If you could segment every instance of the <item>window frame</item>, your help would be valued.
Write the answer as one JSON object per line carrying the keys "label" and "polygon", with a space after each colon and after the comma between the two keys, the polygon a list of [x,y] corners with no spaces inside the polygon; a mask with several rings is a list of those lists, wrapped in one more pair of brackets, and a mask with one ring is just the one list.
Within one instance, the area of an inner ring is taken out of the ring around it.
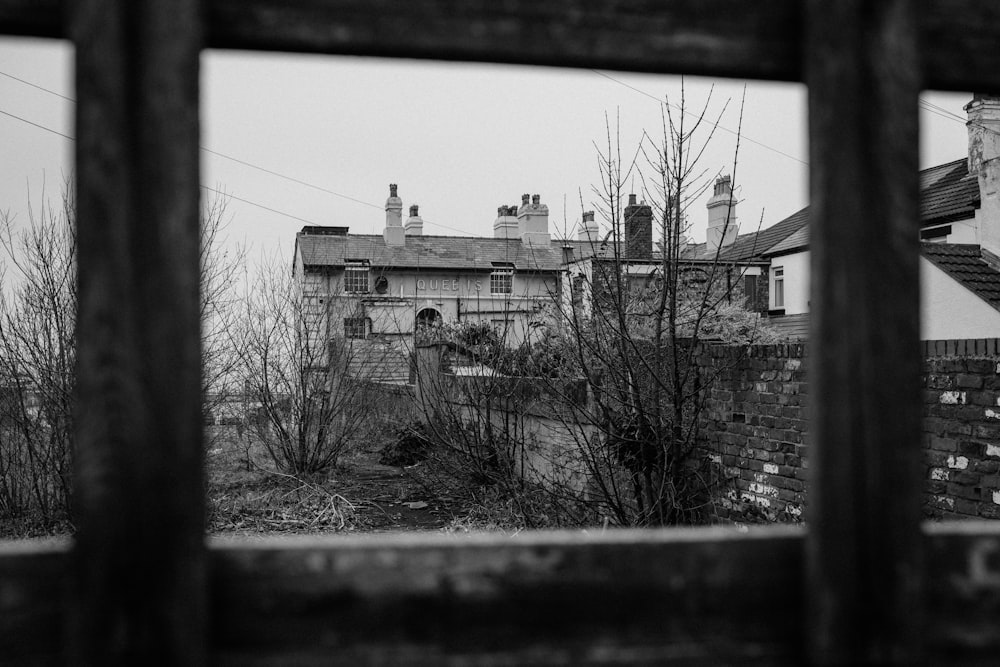
{"label": "window frame", "polygon": [[354,295],[371,294],[371,269],[369,260],[346,260],[343,275],[343,285],[345,294]]}
{"label": "window frame", "polygon": [[344,338],[352,340],[367,339],[371,332],[371,319],[367,317],[343,317],[343,326]]}
{"label": "window frame", "polygon": [[[66,12],[57,0],[0,0],[0,33],[73,39],[77,48],[77,226],[81,239],[80,393],[88,402],[78,444],[90,463],[78,466],[80,528],[74,542],[0,549],[0,578],[33,613],[0,616],[0,642],[15,636],[37,656],[51,656],[61,629],[71,628],[73,661],[106,664],[116,655],[175,656],[175,664],[205,664],[209,654],[238,663],[239,650],[328,657],[328,627],[350,622],[370,652],[381,626],[363,613],[388,610],[438,637],[433,614],[412,613],[430,598],[461,623],[464,645],[434,644],[443,656],[495,638],[495,629],[477,622],[505,623],[504,613],[463,613],[484,604],[538,614],[530,635],[517,625],[501,628],[531,644],[546,655],[640,650],[652,660],[698,649],[710,662],[752,656],[762,663],[858,664],[891,655],[902,664],[933,649],[940,664],[992,664],[998,641],[967,630],[994,618],[1000,592],[983,584],[987,555],[1000,547],[1000,530],[979,523],[919,529],[913,483],[892,468],[919,421],[917,249],[917,109],[919,88],[1000,90],[1000,56],[991,48],[1000,19],[990,1],[908,2],[903,1],[689,0],[643,5],[643,31],[610,20],[615,4],[517,1],[461,13],[432,0],[395,4],[392,12],[281,0],[78,1]],[[480,61],[694,74],[802,82],[809,86],[813,290],[814,453],[833,452],[811,471],[818,498],[810,531],[755,530],[737,539],[712,530],[641,535],[496,539],[450,547],[432,542],[204,547],[199,469],[200,381],[187,367],[197,356],[197,314],[198,60],[203,47]],[[634,615],[619,623],[603,611],[634,608],[658,601],[655,628]],[[337,645],[341,656],[375,657],[357,644]],[[102,344],[95,321],[112,328],[114,348]],[[130,364],[137,350],[155,351],[154,363]],[[356,585],[367,575],[381,584],[376,592]],[[670,616],[691,607],[700,610],[697,619]],[[132,520],[131,507],[149,511],[143,523]],[[759,609],[759,590],[768,590],[767,614]],[[859,379],[839,369],[869,368]],[[582,620],[578,600],[593,600]],[[479,596],[464,608],[468,590]],[[119,412],[105,420],[105,405]]]}
{"label": "window frame", "polygon": [[515,268],[513,264],[504,264],[494,263],[490,276],[490,292],[491,296],[507,296],[513,294],[513,285],[515,272]]}
{"label": "window frame", "polygon": [[771,302],[772,310],[784,310],[785,306],[785,282],[784,265],[772,266],[772,281],[771,279],[772,293]]}

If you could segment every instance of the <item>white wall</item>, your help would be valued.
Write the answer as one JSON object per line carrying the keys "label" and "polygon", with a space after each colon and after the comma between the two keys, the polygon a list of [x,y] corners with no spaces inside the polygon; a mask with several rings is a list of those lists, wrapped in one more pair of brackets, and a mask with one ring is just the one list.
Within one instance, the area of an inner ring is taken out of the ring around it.
{"label": "white wall", "polygon": [[1000,313],[922,256],[920,262],[921,296],[921,340],[934,340],[1000,337]]}
{"label": "white wall", "polygon": [[774,268],[784,268],[784,314],[789,315],[809,312],[809,299],[810,283],[809,266],[810,260],[808,250],[772,258],[769,276],[769,308],[775,308],[774,301]]}

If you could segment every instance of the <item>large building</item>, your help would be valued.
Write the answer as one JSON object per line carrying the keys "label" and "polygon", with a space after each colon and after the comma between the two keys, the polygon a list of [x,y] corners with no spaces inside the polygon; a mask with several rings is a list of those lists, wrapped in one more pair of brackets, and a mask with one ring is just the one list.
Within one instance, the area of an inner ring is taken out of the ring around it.
{"label": "large building", "polygon": [[[532,331],[545,322],[553,296],[558,293],[565,257],[576,244],[551,239],[548,227],[548,207],[540,202],[540,195],[523,195],[520,206],[500,206],[495,220],[493,238],[423,235],[423,224],[417,205],[410,206],[408,219],[402,220],[403,202],[393,184],[385,206],[385,228],[381,235],[350,234],[347,227],[304,227],[295,239],[294,272],[311,330],[324,339],[366,340],[369,348],[395,358],[411,344],[418,328],[445,322],[488,322],[497,328],[513,346],[529,337]],[[371,366],[379,365],[364,357]]]}
{"label": "large building", "polygon": [[[968,156],[920,171],[920,218],[912,232],[920,238],[921,338],[927,340],[988,338],[1000,337],[1000,97],[977,94],[967,106]],[[756,246],[754,255],[767,261],[767,293],[769,320],[790,338],[805,339],[808,335],[810,303],[809,209],[805,208],[766,230],[740,238],[737,244]]]}

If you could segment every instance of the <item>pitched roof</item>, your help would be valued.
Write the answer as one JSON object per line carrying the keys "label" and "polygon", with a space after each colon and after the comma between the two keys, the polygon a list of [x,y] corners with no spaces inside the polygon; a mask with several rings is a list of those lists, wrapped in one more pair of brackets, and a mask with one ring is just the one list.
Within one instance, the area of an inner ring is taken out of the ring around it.
{"label": "pitched roof", "polygon": [[920,171],[920,206],[921,226],[925,226],[974,217],[980,198],[978,179],[968,173],[967,160],[964,158]]}
{"label": "pitched roof", "polygon": [[996,261],[987,261],[978,245],[967,244],[921,243],[921,255],[969,290],[1000,311],[1000,271],[996,267]]}
{"label": "pitched roof", "polygon": [[382,235],[335,235],[300,233],[296,239],[297,249],[306,267],[343,267],[348,260],[368,260],[372,266],[379,267],[435,269],[491,270],[495,263],[512,264],[516,270],[555,271],[563,266],[563,246],[581,247],[581,242],[575,241],[553,240],[548,246],[532,247],[523,244],[519,238],[508,239],[450,236],[406,236],[404,246],[386,246]]}
{"label": "pitched roof", "polygon": [[[979,205],[980,194],[977,178],[968,173],[967,162],[965,158],[922,170],[919,175],[921,226],[929,226],[957,220],[973,218]],[[807,248],[809,241],[808,220],[810,207],[806,207],[771,227],[758,232],[739,236],[733,244],[722,249],[720,259],[724,261],[744,261],[756,257],[778,255]],[[711,260],[713,254],[707,251],[705,244],[700,244],[685,256]]]}
{"label": "pitched roof", "polygon": [[[738,236],[733,243],[722,248],[719,254],[719,260],[725,262],[736,262],[760,259],[773,247],[801,230],[807,228],[808,222],[808,206],[768,228]],[[707,244],[702,243],[691,247],[684,254],[685,259],[706,261],[715,259],[715,251],[707,249]]]}

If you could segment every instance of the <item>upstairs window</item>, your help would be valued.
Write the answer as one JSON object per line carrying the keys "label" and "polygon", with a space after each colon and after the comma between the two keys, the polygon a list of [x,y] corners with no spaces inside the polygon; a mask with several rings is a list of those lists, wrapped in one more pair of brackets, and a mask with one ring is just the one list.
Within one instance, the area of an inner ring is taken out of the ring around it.
{"label": "upstairs window", "polygon": [[346,293],[355,294],[363,294],[369,292],[369,266],[367,261],[355,260],[348,260],[345,268],[344,277],[344,289]]}
{"label": "upstairs window", "polygon": [[494,268],[490,277],[490,292],[495,295],[512,294],[513,277],[514,271],[513,265],[507,264],[500,264],[494,263]]}

